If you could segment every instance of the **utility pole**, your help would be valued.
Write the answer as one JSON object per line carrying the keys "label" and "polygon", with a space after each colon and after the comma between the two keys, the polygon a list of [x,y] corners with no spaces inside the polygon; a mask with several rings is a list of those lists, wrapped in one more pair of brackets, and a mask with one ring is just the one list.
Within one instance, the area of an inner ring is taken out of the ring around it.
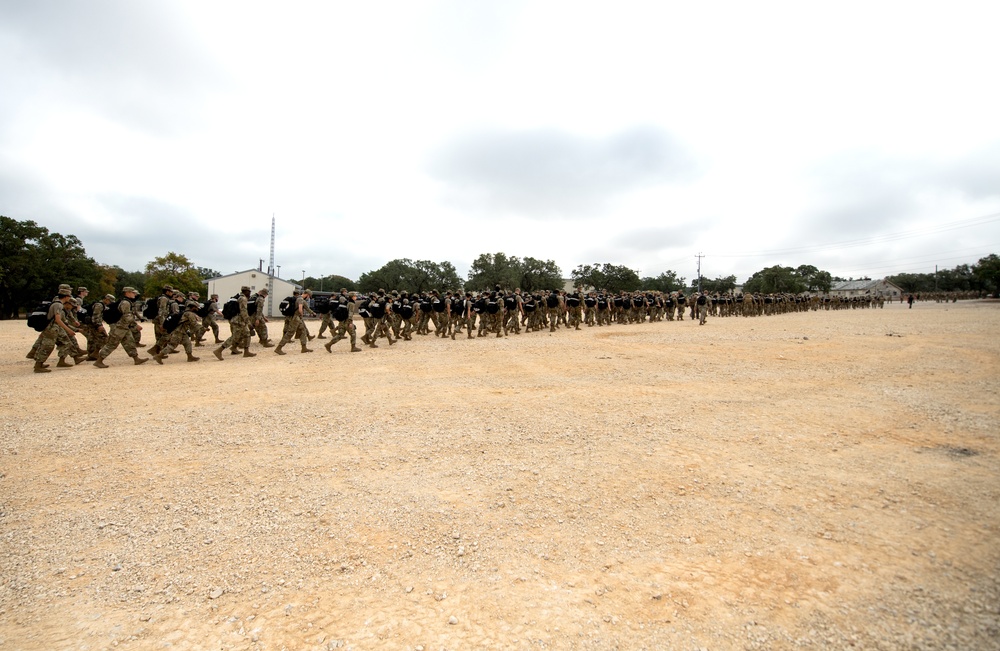
{"label": "utility pole", "polygon": [[706,257],[700,253],[695,256],[697,259],[697,290],[699,294],[701,291],[701,258]]}
{"label": "utility pole", "polygon": [[[272,315],[272,305],[274,289],[274,271],[275,267],[274,260],[275,232],[275,217],[273,212],[272,215],[271,235],[270,244],[270,257],[268,271],[268,287],[267,310],[267,315]],[[278,267],[279,276],[280,278],[280,267]]]}

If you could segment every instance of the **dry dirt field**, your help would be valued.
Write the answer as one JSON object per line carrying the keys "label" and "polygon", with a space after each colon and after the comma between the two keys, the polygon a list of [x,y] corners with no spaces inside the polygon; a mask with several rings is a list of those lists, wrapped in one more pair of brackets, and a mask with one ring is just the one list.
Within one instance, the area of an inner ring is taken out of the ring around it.
{"label": "dry dirt field", "polygon": [[220,363],[204,348],[197,364],[172,355],[164,365],[133,366],[119,349],[103,371],[88,364],[39,376],[23,357],[34,337],[23,322],[0,322],[0,649],[712,649],[1000,649],[1000,305],[988,301],[760,317],[627,325],[454,342],[427,336],[350,355],[343,341],[329,355],[314,341],[315,353],[229,357]]}

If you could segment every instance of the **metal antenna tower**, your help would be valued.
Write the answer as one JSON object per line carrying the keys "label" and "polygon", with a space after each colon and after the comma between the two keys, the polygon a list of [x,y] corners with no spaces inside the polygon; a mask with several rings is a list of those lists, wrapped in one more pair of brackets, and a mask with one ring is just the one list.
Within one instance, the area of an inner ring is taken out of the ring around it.
{"label": "metal antenna tower", "polygon": [[272,314],[272,305],[274,289],[274,267],[275,225],[275,218],[272,212],[271,236],[270,241],[270,258],[268,272],[268,290],[267,313],[268,315]]}
{"label": "metal antenna tower", "polygon": [[695,256],[698,260],[697,265],[697,277],[698,275],[697,284],[697,290],[700,294],[701,290],[701,277],[702,279],[701,270],[701,258],[706,257],[700,253]]}

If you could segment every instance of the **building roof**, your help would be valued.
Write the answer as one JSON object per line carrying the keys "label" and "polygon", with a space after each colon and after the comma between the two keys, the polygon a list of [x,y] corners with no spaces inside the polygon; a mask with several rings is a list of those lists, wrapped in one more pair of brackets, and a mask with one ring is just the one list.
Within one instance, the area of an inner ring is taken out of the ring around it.
{"label": "building roof", "polygon": [[831,287],[831,291],[866,291],[874,288],[879,280],[861,280],[845,281],[835,284]]}
{"label": "building roof", "polygon": [[[267,276],[267,273],[255,268],[251,268],[246,270],[235,272],[231,274],[226,274],[208,279],[206,280],[217,280],[219,279],[242,275],[248,273],[259,273]],[[297,284],[295,281],[282,279],[275,275],[274,279],[294,285]]]}

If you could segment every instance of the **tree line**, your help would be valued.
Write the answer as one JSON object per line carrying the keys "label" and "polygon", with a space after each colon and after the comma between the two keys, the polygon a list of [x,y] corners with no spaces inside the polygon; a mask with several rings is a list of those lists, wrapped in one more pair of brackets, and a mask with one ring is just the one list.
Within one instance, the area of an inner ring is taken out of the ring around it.
{"label": "tree line", "polygon": [[[31,310],[40,299],[49,297],[60,283],[89,287],[93,299],[108,293],[119,296],[124,286],[138,287],[145,296],[157,295],[166,283],[183,292],[204,292],[204,281],[222,275],[214,269],[194,265],[184,254],[170,252],[147,263],[143,271],[127,271],[118,266],[100,264],[86,254],[83,244],[76,236],[54,233],[32,221],[20,221],[0,215],[0,319],[16,318],[20,311]],[[395,258],[378,269],[361,274],[357,281],[338,275],[302,279],[303,288],[322,291],[375,291],[381,288],[420,293],[433,289],[481,289],[497,287],[534,291],[563,287],[563,270],[553,261],[500,253],[481,253],[472,263],[466,279],[461,279],[452,263]],[[739,285],[734,275],[712,279],[701,277],[691,282],[669,270],[654,277],[643,277],[626,266],[607,263],[580,264],[569,273],[575,285],[594,287],[610,292],[633,291],[671,291],[701,289],[711,293],[732,291]],[[1000,257],[993,253],[972,265],[967,264],[932,274],[898,274],[887,278],[907,292],[956,291],[975,291],[997,295],[1000,284]],[[777,293],[828,292],[835,281],[845,280],[808,264],[789,268],[777,265],[755,272],[743,285],[744,292]]]}

